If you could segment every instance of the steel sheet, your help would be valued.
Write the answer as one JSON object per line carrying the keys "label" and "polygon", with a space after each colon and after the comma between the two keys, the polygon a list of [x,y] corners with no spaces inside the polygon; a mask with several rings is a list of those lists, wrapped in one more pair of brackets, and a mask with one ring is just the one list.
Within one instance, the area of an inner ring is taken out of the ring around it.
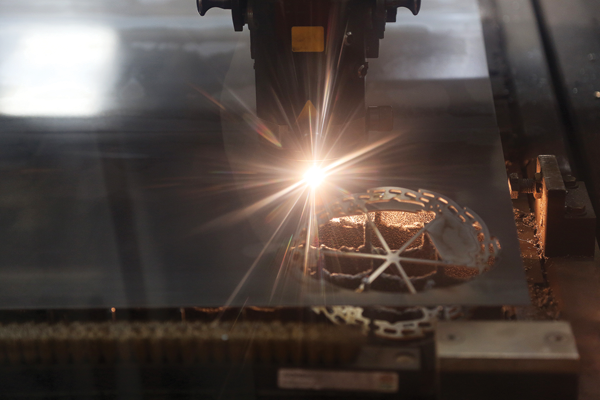
{"label": "steel sheet", "polygon": [[[349,192],[385,185],[428,189],[442,193],[478,213],[502,244],[502,256],[495,269],[462,286],[412,295],[349,292],[329,287],[307,288],[291,278],[273,294],[278,268],[278,252],[269,247],[233,298],[234,291],[249,270],[278,221],[261,220],[262,214],[212,229],[201,229],[216,218],[236,211],[282,187],[274,186],[246,188],[235,168],[244,162],[238,155],[254,160],[255,133],[248,134],[248,127],[225,119],[220,104],[234,111],[242,105],[253,110],[253,79],[248,33],[235,34],[228,13],[213,10],[203,19],[196,15],[194,1],[112,2],[82,1],[69,5],[28,0],[17,3],[1,0],[0,5],[0,215],[0,308],[162,307],[243,305],[301,306],[327,304],[369,305],[450,304],[492,305],[525,303],[528,299],[508,190],[500,140],[497,132],[476,0],[426,0],[418,18],[401,11],[398,23],[388,24],[379,59],[370,60],[367,105],[393,105],[398,138],[377,155],[377,170],[347,184]],[[51,54],[60,42],[60,57]]]}

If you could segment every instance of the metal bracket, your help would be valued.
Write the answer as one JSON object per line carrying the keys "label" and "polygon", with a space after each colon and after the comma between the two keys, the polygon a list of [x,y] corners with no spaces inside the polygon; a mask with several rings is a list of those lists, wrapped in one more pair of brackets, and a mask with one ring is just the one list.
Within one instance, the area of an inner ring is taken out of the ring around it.
{"label": "metal bracket", "polygon": [[568,176],[563,179],[555,155],[540,155],[537,160],[536,175],[541,177],[541,196],[535,196],[534,208],[538,230],[538,234],[544,255],[548,257],[567,256],[594,256],[595,246],[596,217],[584,182],[577,181],[574,177]]}
{"label": "metal bracket", "polygon": [[242,31],[245,24],[246,4],[246,0],[197,0],[197,8],[200,15],[203,17],[210,8],[232,9],[232,18],[235,31]]}
{"label": "metal bracket", "polygon": [[437,368],[439,375],[441,400],[519,399],[572,400],[577,399],[577,377],[580,361],[574,337],[569,322],[545,321],[492,321],[488,322],[458,321],[438,322],[435,339]]}

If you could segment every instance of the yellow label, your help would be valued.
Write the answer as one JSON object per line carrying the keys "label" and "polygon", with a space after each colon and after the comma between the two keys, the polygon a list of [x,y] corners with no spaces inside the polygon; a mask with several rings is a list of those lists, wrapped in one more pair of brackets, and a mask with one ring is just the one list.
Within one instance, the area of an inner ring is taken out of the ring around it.
{"label": "yellow label", "polygon": [[292,52],[324,52],[324,28],[321,26],[294,26],[292,29]]}

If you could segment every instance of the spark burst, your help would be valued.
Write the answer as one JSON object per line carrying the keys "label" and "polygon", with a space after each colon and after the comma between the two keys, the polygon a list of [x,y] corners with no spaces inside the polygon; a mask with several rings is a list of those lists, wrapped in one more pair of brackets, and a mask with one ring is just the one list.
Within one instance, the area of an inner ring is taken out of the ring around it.
{"label": "spark burst", "polygon": [[[373,180],[372,172],[377,169],[374,156],[384,149],[396,136],[392,135],[361,147],[338,158],[333,158],[334,152],[351,130],[354,116],[341,125],[333,125],[332,111],[340,100],[334,91],[338,78],[337,73],[344,48],[340,40],[338,50],[329,51],[326,65],[316,78],[325,83],[316,115],[311,115],[308,126],[302,126],[296,121],[286,121],[291,130],[307,132],[308,140],[303,141],[292,138],[289,146],[296,148],[302,156],[291,159],[282,153],[275,157],[259,156],[246,146],[240,145],[235,156],[228,158],[235,171],[245,171],[241,174],[233,173],[234,183],[226,187],[221,186],[218,190],[241,193],[246,191],[255,193],[260,187],[260,196],[246,196],[246,207],[222,215],[203,225],[198,231],[212,230],[224,225],[233,225],[249,219],[260,219],[256,224],[263,230],[264,246],[229,298],[226,306],[232,303],[261,260],[274,249],[282,249],[281,262],[272,267],[279,269],[272,291],[272,300],[278,286],[288,278],[291,250],[305,243],[304,270],[308,270],[309,263],[318,261],[318,240],[317,207],[348,194],[357,190],[364,190],[368,180]],[[199,88],[192,87],[217,106],[223,120],[230,121],[236,118],[245,128],[242,134],[255,140],[259,135],[275,148],[284,148],[279,138],[265,125],[239,93],[234,92],[225,87],[224,91],[233,104],[224,105]],[[335,37],[327,36],[332,42],[326,45],[333,50]],[[286,102],[279,100],[282,109]],[[289,235],[290,225],[293,232]]]}

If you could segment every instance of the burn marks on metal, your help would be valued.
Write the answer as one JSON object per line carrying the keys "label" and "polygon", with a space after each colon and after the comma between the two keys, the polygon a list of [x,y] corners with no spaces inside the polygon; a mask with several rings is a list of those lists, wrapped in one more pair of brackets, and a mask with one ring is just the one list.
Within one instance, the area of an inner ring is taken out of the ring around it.
{"label": "burn marks on metal", "polygon": [[[499,242],[491,236],[485,224],[473,211],[461,207],[450,199],[430,191],[388,187],[372,189],[364,193],[349,196],[322,209],[317,215],[320,233],[319,238],[320,248],[314,248],[318,255],[318,262],[308,267],[308,273],[314,277],[322,278],[336,285],[361,292],[368,290],[415,293],[435,288],[452,286],[473,278],[493,266],[501,248]],[[295,261],[303,260],[304,248],[295,254]]]}

